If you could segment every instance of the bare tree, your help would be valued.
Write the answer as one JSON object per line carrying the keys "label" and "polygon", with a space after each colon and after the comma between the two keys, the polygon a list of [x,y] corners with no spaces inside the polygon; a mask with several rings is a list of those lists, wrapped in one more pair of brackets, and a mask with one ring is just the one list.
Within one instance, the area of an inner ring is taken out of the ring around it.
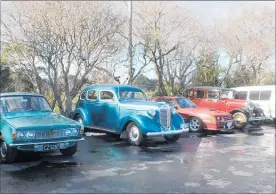
{"label": "bare tree", "polygon": [[[35,55],[39,58],[39,62],[43,67],[44,71],[59,107],[61,113],[67,115],[69,114],[72,108],[72,100],[78,93],[86,82],[88,76],[93,70],[98,69],[105,72],[104,64],[109,61],[116,53],[120,51],[120,40],[117,33],[123,21],[119,14],[114,13],[111,3],[95,2],[15,2],[16,12],[8,15],[9,20],[16,24],[16,28],[12,28],[7,23],[3,22],[10,35],[10,39],[21,45],[26,45],[34,51]],[[18,35],[14,29],[19,30],[21,36]]]}
{"label": "bare tree", "polygon": [[[275,51],[273,47],[275,48],[275,11],[269,8],[264,9],[259,11],[255,9],[247,8],[243,12],[239,17],[234,18],[230,18],[218,27],[220,35],[220,46],[224,48],[229,58],[225,71],[221,80],[220,85],[225,84],[230,81],[226,78],[233,77],[229,79],[244,79],[244,85],[256,85],[261,84],[263,79],[269,71],[269,59],[275,55]],[[248,76],[249,72],[251,81],[247,82],[248,79],[243,76]],[[235,75],[230,76],[235,71]],[[240,73],[238,77],[236,73]],[[248,73],[243,73],[245,71]]]}
{"label": "bare tree", "polygon": [[137,22],[139,22],[137,29],[137,37],[142,48],[145,52],[145,57],[150,61],[154,68],[157,77],[158,83],[158,93],[161,95],[167,95],[164,80],[165,72],[168,72],[168,76],[171,82],[175,82],[173,78],[177,69],[171,70],[172,64],[172,59],[180,46],[185,44],[190,39],[198,35],[194,33],[197,26],[196,21],[191,17],[187,11],[171,4],[166,2],[142,2],[137,13]]}

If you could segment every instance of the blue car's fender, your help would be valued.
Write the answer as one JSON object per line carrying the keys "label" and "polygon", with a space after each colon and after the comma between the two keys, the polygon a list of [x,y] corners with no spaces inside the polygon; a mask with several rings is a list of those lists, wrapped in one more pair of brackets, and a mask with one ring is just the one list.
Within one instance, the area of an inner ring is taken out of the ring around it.
{"label": "blue car's fender", "polygon": [[181,125],[185,123],[185,122],[181,115],[177,113],[173,113],[175,114],[172,114],[172,124],[174,128],[179,129],[181,128]]}
{"label": "blue car's fender", "polygon": [[88,115],[86,110],[82,108],[78,108],[74,111],[73,116],[72,120],[73,119],[75,119],[77,115],[80,115],[82,117],[83,121],[83,125],[85,126],[89,126],[89,119],[87,115]]}
{"label": "blue car's fender", "polygon": [[138,126],[143,134],[145,134],[148,132],[156,132],[160,131],[160,126],[156,123],[154,122],[152,118],[150,118],[147,116],[140,114],[134,114],[126,116],[120,120],[119,129],[122,130],[126,129],[128,123],[133,122],[138,125]]}
{"label": "blue car's fender", "polygon": [[[148,116],[141,114],[131,114],[133,115],[129,115],[121,119],[119,126],[119,129],[124,130],[122,129],[126,129],[127,124],[131,122],[133,122],[137,124],[143,134],[145,134],[148,132],[160,132],[160,131],[162,127],[159,123],[160,122],[156,122],[155,119],[151,118]],[[182,117],[178,114],[177,113],[172,115],[172,123],[171,121],[172,127],[171,125],[172,129],[170,130],[179,130],[184,123],[184,121]]]}

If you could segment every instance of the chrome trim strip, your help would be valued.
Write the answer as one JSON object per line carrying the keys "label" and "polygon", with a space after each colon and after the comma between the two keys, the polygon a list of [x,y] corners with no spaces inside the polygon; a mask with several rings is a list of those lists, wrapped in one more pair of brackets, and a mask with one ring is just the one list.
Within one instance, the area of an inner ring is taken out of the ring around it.
{"label": "chrome trim strip", "polygon": [[112,133],[116,134],[120,134],[122,133],[117,133],[113,131],[115,130],[107,129],[103,128],[94,126],[86,126],[84,127],[92,130],[100,130],[100,131]]}
{"label": "chrome trim strip", "polygon": [[235,120],[228,120],[222,121],[218,121],[215,123],[211,122],[208,120],[203,120],[204,123],[209,124],[215,124],[222,123],[235,122]]}
{"label": "chrome trim strip", "polygon": [[86,140],[83,138],[79,139],[71,140],[67,140],[52,142],[53,141],[45,142],[38,142],[34,143],[30,142],[22,143],[14,144],[10,144],[8,145],[12,147],[16,146],[31,145],[45,144],[56,143],[57,143],[72,142]]}
{"label": "chrome trim strip", "polygon": [[262,120],[266,120],[268,118],[264,117],[251,117],[250,116],[249,121],[255,121]]}
{"label": "chrome trim strip", "polygon": [[235,128],[233,127],[227,129],[223,128],[216,128],[218,129],[212,128],[204,128],[204,130],[208,130],[217,131],[229,131]]}
{"label": "chrome trim strip", "polygon": [[153,136],[168,135],[180,134],[188,131],[186,130],[188,129],[183,129],[179,130],[169,131],[155,132],[150,132],[146,133],[146,136]]}

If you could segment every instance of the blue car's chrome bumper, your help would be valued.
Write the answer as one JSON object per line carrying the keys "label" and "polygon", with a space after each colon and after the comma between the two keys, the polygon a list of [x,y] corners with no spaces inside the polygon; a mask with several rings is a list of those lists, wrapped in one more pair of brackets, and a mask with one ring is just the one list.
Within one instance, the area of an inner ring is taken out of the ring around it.
{"label": "blue car's chrome bumper", "polygon": [[155,136],[164,136],[173,135],[180,134],[186,132],[190,131],[189,130],[189,128],[183,128],[185,129],[178,130],[168,131],[154,132],[150,132],[146,133],[146,136],[150,136],[148,137]]}
{"label": "blue car's chrome bumper", "polygon": [[48,144],[53,144],[60,143],[73,142],[85,140],[84,138],[79,138],[81,139],[74,139],[64,140],[54,141],[38,142],[32,143],[34,142],[19,143],[12,143],[8,145],[11,147],[22,146],[29,145],[33,145]]}

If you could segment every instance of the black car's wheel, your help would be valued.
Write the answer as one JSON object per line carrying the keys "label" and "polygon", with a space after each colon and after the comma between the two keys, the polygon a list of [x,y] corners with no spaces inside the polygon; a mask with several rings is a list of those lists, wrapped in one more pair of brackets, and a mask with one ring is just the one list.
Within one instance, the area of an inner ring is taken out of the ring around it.
{"label": "black car's wheel", "polygon": [[164,136],[164,139],[168,142],[175,142],[179,139],[181,135],[179,133],[178,135],[166,136]]}
{"label": "black car's wheel", "polygon": [[139,128],[135,123],[131,122],[132,123],[129,123],[126,130],[127,130],[127,137],[130,144],[135,145],[137,146],[141,144],[142,141],[143,143],[144,138],[142,133],[141,132]]}
{"label": "black car's wheel", "polygon": [[15,161],[17,154],[17,150],[14,148],[13,148],[6,144],[6,142],[2,141],[1,144],[1,159],[2,163],[7,163],[5,164],[12,163]]}
{"label": "black car's wheel", "polygon": [[[250,124],[254,127],[259,127],[264,124],[264,120],[259,120],[257,121],[251,121]],[[255,108],[257,109],[254,109],[255,116],[258,117],[264,116],[263,110],[259,108]]]}
{"label": "black car's wheel", "polygon": [[196,117],[192,117],[188,120],[189,126],[189,130],[192,132],[201,132],[203,129],[203,122],[201,121],[202,120]]}
{"label": "black car's wheel", "polygon": [[237,112],[233,114],[234,124],[237,129],[241,129],[245,128],[248,123],[248,118],[244,113],[240,112]]}
{"label": "black car's wheel", "polygon": [[72,156],[76,153],[77,149],[77,143],[75,143],[75,145],[70,147],[66,149],[60,149],[60,152],[63,154],[61,155],[68,156]]}

